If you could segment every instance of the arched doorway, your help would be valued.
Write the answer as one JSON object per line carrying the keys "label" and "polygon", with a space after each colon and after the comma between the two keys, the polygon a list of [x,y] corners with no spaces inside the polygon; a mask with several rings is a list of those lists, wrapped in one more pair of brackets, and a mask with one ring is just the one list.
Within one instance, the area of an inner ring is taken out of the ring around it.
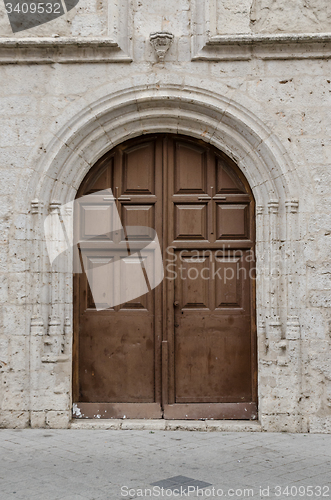
{"label": "arched doorway", "polygon": [[101,158],[84,179],[76,197],[111,188],[116,198],[123,226],[147,226],[155,229],[161,242],[166,275],[162,284],[137,299],[102,311],[95,309],[85,274],[76,274],[74,281],[74,317],[73,400],[77,406],[76,415],[82,417],[117,418],[222,419],[253,419],[257,417],[257,390],[254,261],[255,235],[254,199],[247,182],[233,161],[221,152],[201,141],[178,135],[158,134],[133,139],[118,146]]}

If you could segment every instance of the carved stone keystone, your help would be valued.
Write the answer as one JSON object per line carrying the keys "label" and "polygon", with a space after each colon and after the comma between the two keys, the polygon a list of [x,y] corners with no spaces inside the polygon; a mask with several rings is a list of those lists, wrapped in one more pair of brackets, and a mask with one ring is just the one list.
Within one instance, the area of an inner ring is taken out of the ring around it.
{"label": "carved stone keystone", "polygon": [[156,53],[159,60],[159,61],[163,61],[167,52],[168,51],[170,46],[173,41],[174,35],[168,32],[157,32],[155,33],[151,33],[150,36],[150,42],[152,45]]}

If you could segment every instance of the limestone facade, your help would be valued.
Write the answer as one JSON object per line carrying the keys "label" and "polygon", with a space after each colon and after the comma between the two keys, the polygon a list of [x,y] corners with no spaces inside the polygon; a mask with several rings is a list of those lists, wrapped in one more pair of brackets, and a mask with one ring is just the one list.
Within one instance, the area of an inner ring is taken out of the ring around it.
{"label": "limestone facade", "polygon": [[[72,200],[87,172],[105,152],[129,138],[156,132],[179,133],[202,139],[214,145],[234,159],[248,180],[256,200],[257,252],[257,297],[259,421],[263,431],[331,432],[331,137],[331,13],[329,0],[302,2],[296,0],[159,0],[80,0],[76,8],[57,20],[13,35],[2,4],[0,15],[0,99],[1,121],[0,144],[0,238],[0,427],[34,427],[67,428],[70,424],[72,413],[71,384],[72,358],[72,264],[70,256],[63,273],[52,272],[46,252],[43,229],[43,217],[59,212],[60,206]],[[173,37],[164,58],[159,58],[149,35],[169,32]],[[66,212],[64,216],[70,225],[72,214]]]}

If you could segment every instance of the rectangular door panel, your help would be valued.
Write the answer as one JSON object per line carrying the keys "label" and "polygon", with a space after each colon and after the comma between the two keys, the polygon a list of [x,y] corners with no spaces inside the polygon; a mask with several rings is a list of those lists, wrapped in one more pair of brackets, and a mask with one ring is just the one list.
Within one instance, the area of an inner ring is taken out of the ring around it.
{"label": "rectangular door panel", "polygon": [[233,252],[229,251],[221,252],[224,256],[218,256],[220,252],[216,251],[215,258],[215,277],[214,281],[215,287],[215,305],[217,309],[226,311],[232,308],[232,313],[242,314],[243,312],[250,313],[251,283],[251,262],[252,258],[251,251],[236,250]]}
{"label": "rectangular door panel", "polygon": [[123,153],[122,169],[123,187],[123,194],[155,194],[155,171],[156,149],[155,141],[148,141],[129,148]]}
{"label": "rectangular door panel", "polygon": [[175,234],[174,239],[177,240],[185,239],[184,240],[198,239],[207,240],[207,207],[203,204],[198,205],[190,204],[175,204]]}
{"label": "rectangular door panel", "polygon": [[122,220],[124,226],[144,226],[152,229],[155,225],[155,219],[154,221],[155,213],[155,209],[154,205],[148,205],[126,204],[122,206]]}
{"label": "rectangular door panel", "polygon": [[205,420],[209,419],[214,420],[255,420],[258,416],[257,403],[248,402],[246,403],[208,403],[178,404],[167,404],[164,408],[164,418],[178,420],[182,419],[199,420]]}
{"label": "rectangular door panel", "polygon": [[113,308],[116,301],[114,284],[115,282],[114,268],[115,254],[107,255],[108,252],[103,252],[104,255],[100,254],[102,252],[83,251],[83,264],[84,270],[88,279],[88,283],[86,283],[86,288],[88,288],[87,299],[85,306],[85,311],[89,309],[100,309],[104,308],[106,309]]}
{"label": "rectangular door panel", "polygon": [[250,239],[249,229],[250,227],[249,212],[249,204],[225,204],[217,203],[217,210],[216,224],[217,228],[217,240],[232,239]]}
{"label": "rectangular door panel", "polygon": [[[177,275],[175,286],[174,363],[175,375],[175,403],[192,403],[250,401],[252,397],[251,378],[246,376],[251,370],[251,319],[249,310],[245,312],[243,295],[249,295],[249,289],[241,278],[240,265],[246,270],[248,266],[243,257],[236,256],[228,251],[224,257],[216,257],[217,251],[176,252],[182,270]],[[225,309],[220,312],[220,306]]]}
{"label": "rectangular door panel", "polygon": [[206,151],[193,145],[178,141],[175,147],[175,153],[174,164],[175,174],[174,178],[175,184],[174,194],[186,194],[197,193],[201,194],[206,193],[207,185],[207,156]]}
{"label": "rectangular door panel", "polygon": [[79,349],[81,358],[85,360],[80,370],[80,402],[97,402],[130,403],[143,402],[150,403],[155,401],[154,347],[154,326],[153,317],[145,311],[125,310],[125,314],[115,311],[107,311],[108,315],[92,314],[85,317],[81,325]]}
{"label": "rectangular door panel", "polygon": [[252,396],[250,379],[245,375],[251,371],[251,360],[250,317],[230,316],[225,316],[204,312],[204,315],[190,314],[185,311],[175,332],[175,402],[225,402],[250,401]]}
{"label": "rectangular door panel", "polygon": [[102,206],[92,205],[82,207],[83,215],[83,224],[81,238],[82,239],[99,237],[98,238],[104,237],[108,234],[111,234],[113,230],[113,223],[112,225],[113,215],[112,217],[113,206]]}
{"label": "rectangular door panel", "polygon": [[242,299],[242,289],[240,277],[240,259],[235,257],[225,257],[223,258],[215,258],[215,268],[216,272],[215,287],[215,292],[216,308],[243,308]]}
{"label": "rectangular door panel", "polygon": [[150,295],[147,292],[146,294],[139,296],[138,297],[126,302],[121,304],[120,307],[121,310],[132,309],[148,310],[148,308],[152,308],[151,299]]}
{"label": "rectangular door panel", "polygon": [[178,279],[177,283],[178,291],[178,296],[182,311],[189,309],[210,309],[209,284],[208,280],[203,278],[206,269],[209,270],[210,264],[208,257],[200,257],[180,256],[179,252],[177,252],[177,258],[180,263],[180,269],[178,269]]}

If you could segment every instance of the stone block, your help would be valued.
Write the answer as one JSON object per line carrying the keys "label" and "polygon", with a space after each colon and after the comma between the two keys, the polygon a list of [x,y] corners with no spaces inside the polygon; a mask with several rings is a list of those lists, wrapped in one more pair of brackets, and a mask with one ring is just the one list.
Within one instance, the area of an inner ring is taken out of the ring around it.
{"label": "stone block", "polygon": [[312,291],[310,294],[310,300],[309,298],[310,305],[314,307],[329,308],[331,307],[331,289],[328,290],[318,291]]}
{"label": "stone block", "polygon": [[119,419],[98,419],[88,420],[72,419],[69,425],[70,429],[76,429],[78,430],[83,429],[87,429],[91,430],[93,429],[116,430],[120,430],[122,425],[123,420]]}
{"label": "stone block", "polygon": [[168,420],[166,424],[166,430],[180,430],[201,431],[206,431],[207,427],[205,421],[192,421],[186,420],[188,421],[182,420],[184,421],[178,420]]}
{"label": "stone block", "polygon": [[268,432],[288,432],[290,433],[305,432],[306,427],[306,423],[302,416],[298,415],[283,414],[279,415],[275,414],[271,415],[261,414],[260,421],[261,419],[262,430]]}
{"label": "stone block", "polygon": [[27,320],[25,308],[22,306],[6,305],[3,309],[3,333],[9,337],[13,335],[29,335],[29,326]]}
{"label": "stone block", "polygon": [[32,429],[37,428],[45,428],[46,426],[46,415],[45,411],[31,411],[30,414],[30,424]]}
{"label": "stone block", "polygon": [[309,419],[309,431],[310,433],[314,433],[331,434],[331,415],[327,417],[320,417],[312,415]]}
{"label": "stone block", "polygon": [[26,411],[1,410],[0,411],[0,428],[21,429],[29,427],[29,413],[30,412]]}
{"label": "stone block", "polygon": [[121,427],[121,429],[126,430],[165,430],[166,428],[166,421],[162,419],[158,420],[146,420],[148,419],[140,420],[130,420],[124,419],[126,420],[122,420]]}
{"label": "stone block", "polygon": [[71,412],[67,411],[55,411],[51,410],[46,412],[46,428],[61,429],[67,429],[69,426],[69,422],[71,418]]}

